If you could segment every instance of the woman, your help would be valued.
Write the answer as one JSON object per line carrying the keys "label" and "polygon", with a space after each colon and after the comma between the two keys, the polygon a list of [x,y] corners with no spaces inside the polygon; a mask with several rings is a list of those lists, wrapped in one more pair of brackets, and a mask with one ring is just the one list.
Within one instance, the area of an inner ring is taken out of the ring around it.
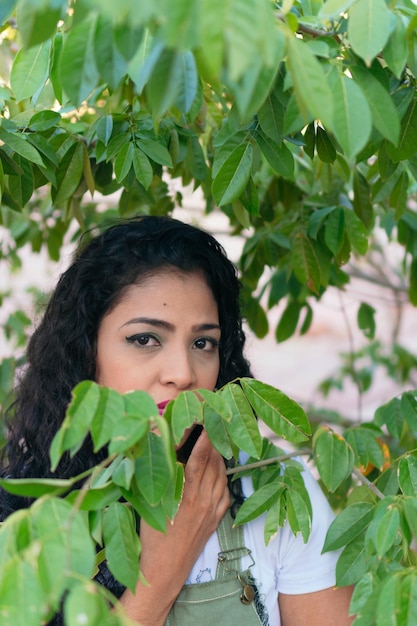
{"label": "woman", "polygon": [[[239,286],[235,269],[216,240],[198,229],[166,217],[145,217],[114,225],[80,249],[74,261],[58,282],[45,314],[28,347],[28,367],[18,389],[7,449],[8,465],[2,473],[15,477],[50,477],[48,449],[51,440],[61,424],[75,384],[88,378],[122,393],[136,388],[148,392],[157,403],[165,403],[182,391],[198,388],[214,389],[240,376],[250,376],[250,368],[243,355],[244,338],[239,307]],[[230,606],[230,614],[211,612],[218,602],[186,601],[186,595],[214,589],[216,575],[220,581],[224,573],[217,563],[231,532],[226,523],[231,502],[236,505],[252,490],[247,478],[228,486],[224,460],[212,447],[204,430],[196,443],[186,464],[183,500],[165,535],[141,522],[141,568],[148,585],[138,582],[134,595],[116,582],[104,564],[97,579],[119,597],[130,618],[143,625],[211,623],[214,618],[223,625],[236,623],[293,626],[344,626],[348,624],[349,588],[334,589],[335,554],[320,555],[325,535],[332,518],[328,503],[307,471],[303,473],[313,506],[313,530],[308,544],[294,536],[286,525],[265,548],[262,517],[246,525],[241,538],[247,553],[241,565],[253,574],[248,588],[242,584],[241,603]],[[94,454],[88,441],[74,458],[65,457],[54,476],[70,477],[98,463],[106,452]],[[2,492],[0,501],[2,517],[29,503]],[[251,606],[250,617],[237,618],[244,604]],[[194,610],[184,618],[183,606]]]}

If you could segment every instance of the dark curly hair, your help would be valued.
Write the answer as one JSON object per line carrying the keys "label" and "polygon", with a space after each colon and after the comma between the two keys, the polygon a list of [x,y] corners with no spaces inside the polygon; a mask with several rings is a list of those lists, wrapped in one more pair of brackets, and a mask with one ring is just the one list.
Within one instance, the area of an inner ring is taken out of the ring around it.
{"label": "dark curly hair", "polygon": [[[8,441],[4,453],[6,466],[1,473],[17,477],[38,477],[49,476],[49,449],[52,439],[62,423],[72,390],[81,380],[95,380],[95,363],[98,328],[102,319],[119,301],[125,289],[159,268],[173,267],[185,272],[202,271],[217,303],[221,328],[220,365],[217,385],[221,386],[237,377],[250,375],[250,368],[243,355],[244,337],[239,302],[239,283],[235,267],[228,259],[221,245],[210,235],[200,229],[168,217],[146,216],[118,222],[87,242],[82,241],[71,265],[62,275],[51,297],[44,316],[29,343],[27,353],[27,367],[18,386],[15,401],[8,424]],[[106,451],[94,454],[88,440],[74,458],[64,457],[54,476],[73,476],[98,463]]]}

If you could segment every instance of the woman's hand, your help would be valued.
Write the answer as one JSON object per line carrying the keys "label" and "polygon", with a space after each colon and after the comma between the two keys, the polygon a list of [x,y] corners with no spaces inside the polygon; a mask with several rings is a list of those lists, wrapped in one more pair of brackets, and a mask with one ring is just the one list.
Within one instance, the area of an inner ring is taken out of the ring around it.
{"label": "woman's hand", "polygon": [[220,454],[212,446],[204,430],[196,442],[185,468],[185,480],[183,498],[173,522],[168,526],[166,535],[141,522],[140,535],[142,544],[141,561],[141,570],[149,586],[139,582],[134,596],[128,589],[120,599],[130,618],[137,621],[144,626],[162,626],[191,569],[212,533],[216,530],[223,516],[230,505],[230,499],[224,461]]}

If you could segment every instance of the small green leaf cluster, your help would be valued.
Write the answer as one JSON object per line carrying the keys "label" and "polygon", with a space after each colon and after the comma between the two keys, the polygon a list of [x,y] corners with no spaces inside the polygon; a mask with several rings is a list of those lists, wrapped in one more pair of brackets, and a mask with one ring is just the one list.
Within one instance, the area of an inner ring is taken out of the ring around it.
{"label": "small green leaf cluster", "polygon": [[415,392],[407,391],[377,409],[372,422],[348,426],[343,432],[341,427],[319,425],[313,436],[313,455],[323,486],[329,491],[340,511],[328,531],[323,551],[340,550],[336,571],[336,581],[338,586],[355,585],[350,609],[355,625],[383,626],[387,624],[411,624],[409,616],[414,614],[417,597],[413,588],[417,561],[415,549],[417,510],[417,459],[415,448],[415,434],[417,427],[417,405]]}
{"label": "small green leaf cluster", "polygon": [[[0,223],[10,230],[14,243],[5,255],[9,260],[28,241],[36,252],[45,247],[55,260],[73,219],[83,232],[109,216],[96,211],[96,192],[109,196],[118,191],[117,209],[110,216],[171,212],[181,198],[166,182],[167,176],[201,188],[208,212],[216,205],[226,214],[236,234],[244,233],[246,243],[240,262],[245,288],[246,313],[250,326],[259,337],[267,334],[268,324],[260,296],[268,294],[267,309],[286,302],[275,332],[279,342],[298,332],[306,333],[314,315],[309,300],[319,298],[329,286],[343,287],[350,280],[343,268],[352,257],[365,255],[374,229],[381,228],[404,247],[404,268],[411,303],[417,303],[416,222],[410,200],[415,192],[416,171],[416,6],[409,0],[387,3],[383,0],[319,0],[315,3],[297,0],[274,7],[268,0],[236,0],[232,3],[182,0],[173,4],[157,0],[145,8],[127,0],[116,11],[110,0],[9,0],[1,5],[0,20],[3,24],[0,54],[4,68],[0,93],[0,189],[3,196]],[[272,268],[265,282],[265,269]]]}
{"label": "small green leaf cluster", "polygon": [[[80,611],[86,615],[84,623],[123,623],[122,609],[110,614],[110,605],[117,601],[92,580],[99,564],[105,557],[112,573],[122,584],[134,591],[140,572],[140,539],[138,535],[139,518],[164,533],[168,521],[173,519],[181,501],[184,477],[184,465],[177,461],[175,449],[183,438],[185,430],[196,424],[203,424],[214,446],[227,458],[237,462],[241,449],[249,458],[249,464],[233,467],[231,471],[250,473],[255,465],[255,491],[242,506],[236,523],[244,523],[267,511],[265,526],[265,542],[269,541],[288,518],[292,529],[307,541],[311,527],[311,504],[301,475],[302,465],[289,459],[282,468],[279,461],[289,457],[261,436],[256,416],[260,415],[271,430],[290,442],[298,443],[308,439],[310,432],[309,422],[303,410],[282,392],[253,379],[243,378],[226,385],[216,393],[203,390],[183,392],[168,405],[163,416],[150,396],[141,390],[123,394],[89,381],[81,382],[75,389],[63,423],[53,439],[50,451],[52,471],[56,470],[65,455],[75,456],[88,436],[92,439],[94,451],[106,449],[107,455],[101,463],[79,475],[66,478],[30,479],[8,478],[0,479],[0,486],[13,494],[34,499],[32,506],[9,516],[0,528],[0,613],[4,624],[24,623],[28,626],[36,626],[59,610],[62,600],[66,624],[78,623]],[[25,588],[25,604],[18,601],[19,593]]]}

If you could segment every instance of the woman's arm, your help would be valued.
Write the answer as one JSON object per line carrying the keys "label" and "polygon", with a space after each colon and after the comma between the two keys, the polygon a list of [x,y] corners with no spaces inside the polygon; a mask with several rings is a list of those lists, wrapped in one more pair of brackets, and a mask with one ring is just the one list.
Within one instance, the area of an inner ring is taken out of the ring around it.
{"label": "woman's arm", "polygon": [[354,617],[349,617],[349,606],[353,589],[352,587],[342,587],[338,588],[330,588],[315,592],[310,593],[293,595],[279,593],[278,601],[281,618],[282,626],[321,626],[349,626],[353,621]]}
{"label": "woman's arm", "polygon": [[224,461],[221,456],[212,446],[204,430],[192,452],[185,468],[185,482],[182,502],[172,524],[168,525],[166,534],[159,532],[142,522],[140,532],[142,545],[141,560],[141,571],[149,585],[138,582],[134,595],[127,589],[120,600],[130,618],[145,626],[161,626],[165,621],[171,607],[181,590],[195,562],[212,533],[216,530],[223,516],[230,505],[230,500]]}

